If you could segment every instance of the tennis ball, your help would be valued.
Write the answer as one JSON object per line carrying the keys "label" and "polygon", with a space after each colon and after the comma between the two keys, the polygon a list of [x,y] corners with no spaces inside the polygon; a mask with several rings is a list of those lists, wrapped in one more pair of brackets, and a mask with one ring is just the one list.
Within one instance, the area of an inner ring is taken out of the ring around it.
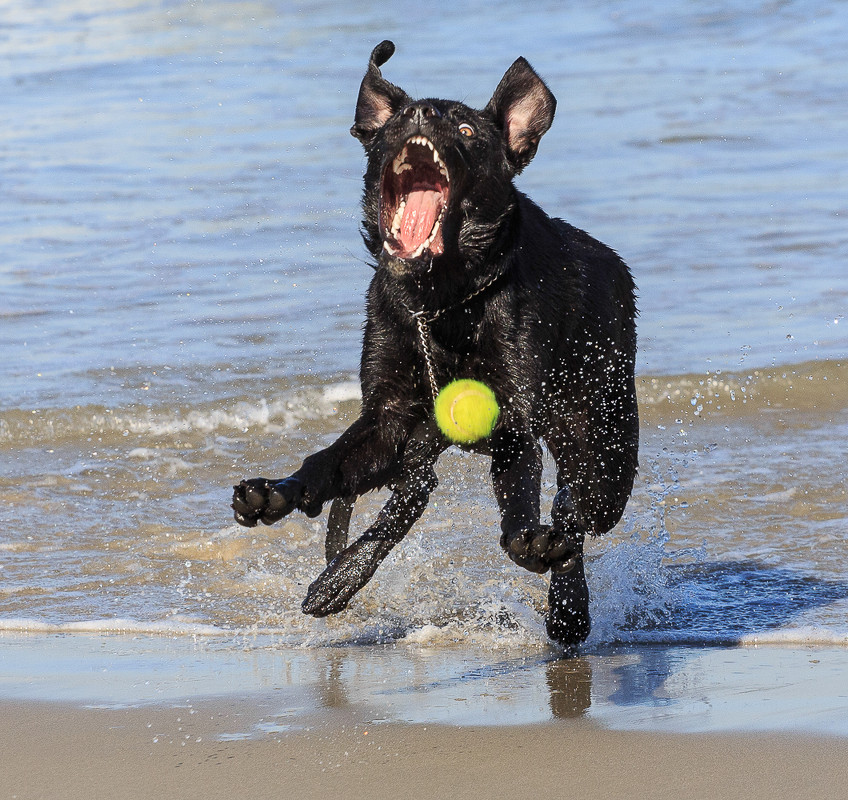
{"label": "tennis ball", "polygon": [[436,422],[444,435],[453,442],[461,444],[470,444],[490,435],[498,418],[499,408],[494,394],[490,388],[481,382],[469,379],[454,380],[441,390],[436,398],[434,406]]}

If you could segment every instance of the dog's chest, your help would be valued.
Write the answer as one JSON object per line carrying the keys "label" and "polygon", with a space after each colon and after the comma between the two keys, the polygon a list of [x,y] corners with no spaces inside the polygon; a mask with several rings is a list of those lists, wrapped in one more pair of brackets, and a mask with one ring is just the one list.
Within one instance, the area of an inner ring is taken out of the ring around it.
{"label": "dog's chest", "polygon": [[474,376],[482,365],[496,359],[497,342],[500,338],[493,324],[479,313],[475,314],[468,310],[458,310],[429,324],[423,333],[418,330],[417,345],[422,357],[428,349],[431,361],[436,372],[444,376],[452,377],[459,375]]}

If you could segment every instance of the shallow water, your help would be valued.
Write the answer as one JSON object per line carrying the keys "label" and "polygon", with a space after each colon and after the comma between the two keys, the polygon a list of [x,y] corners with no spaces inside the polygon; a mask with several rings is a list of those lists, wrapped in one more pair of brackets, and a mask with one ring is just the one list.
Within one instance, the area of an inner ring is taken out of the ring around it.
{"label": "shallow water", "polygon": [[[507,3],[472,4],[437,13],[404,2],[390,21],[377,5],[329,3],[303,13],[286,4],[53,3],[49,10],[26,1],[4,11],[0,156],[0,331],[9,356],[0,363],[0,629],[67,633],[126,631],[181,637],[207,635],[241,648],[244,635],[271,635],[283,647],[404,641],[435,647],[517,647],[547,653],[542,621],[546,582],[505,562],[497,545],[497,515],[482,460],[452,453],[440,463],[441,486],[424,518],[344,616],[316,621],[298,612],[306,586],[322,568],[322,522],[297,518],[251,531],[231,523],[228,487],[245,475],[286,473],[355,418],[362,296],[371,274],[357,231],[362,155],[347,131],[369,49],[387,36],[399,47],[384,73],[416,95],[441,94],[482,106],[514,57],[527,55],[560,100],[557,119],[519,185],[543,206],[612,245],[631,264],[640,289],[641,476],[623,524],[589,549],[594,628],[589,649],[620,643],[848,643],[845,446],[848,429],[846,172],[848,124],[842,111],[848,46],[848,10],[835,3],[732,5],[712,14],[680,3],[552,4],[529,12]],[[379,507],[380,497],[368,497],[358,507],[360,529]]]}
{"label": "shallow water", "polygon": [[747,648],[630,645],[563,659],[554,654],[499,648],[495,650],[423,646],[415,641],[381,646],[287,648],[271,637],[250,637],[241,649],[209,638],[110,635],[48,635],[0,633],[1,698],[9,702],[52,701],[98,709],[156,706],[177,708],[190,715],[210,706],[218,710],[233,699],[239,708],[218,738],[228,740],[274,737],[342,721],[367,728],[385,723],[514,726],[556,721],[587,722],[610,729],[681,733],[706,732],[785,733],[848,736],[847,649],[822,646]]}

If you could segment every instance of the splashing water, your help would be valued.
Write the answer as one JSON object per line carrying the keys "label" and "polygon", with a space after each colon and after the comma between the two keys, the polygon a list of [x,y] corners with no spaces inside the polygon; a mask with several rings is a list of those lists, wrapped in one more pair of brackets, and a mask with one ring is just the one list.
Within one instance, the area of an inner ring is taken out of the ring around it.
{"label": "splashing water", "polygon": [[681,485],[677,467],[673,463],[663,468],[659,459],[651,462],[652,479],[645,492],[650,501],[645,508],[628,514],[619,536],[610,540],[601,539],[595,546],[598,551],[590,564],[589,579],[593,599],[591,609],[593,624],[589,645],[598,645],[640,640],[656,635],[668,625],[675,610],[688,601],[686,590],[674,581],[669,564],[696,561],[705,557],[705,550],[692,548],[674,551],[669,548],[671,538],[667,526],[667,516],[672,507],[670,500],[680,491]]}

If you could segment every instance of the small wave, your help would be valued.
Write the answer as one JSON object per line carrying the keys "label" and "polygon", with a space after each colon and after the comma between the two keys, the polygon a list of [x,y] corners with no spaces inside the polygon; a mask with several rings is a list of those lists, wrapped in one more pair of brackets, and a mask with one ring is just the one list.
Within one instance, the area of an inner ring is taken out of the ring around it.
{"label": "small wave", "polygon": [[[262,398],[228,397],[195,405],[155,406],[128,405],[112,408],[99,405],[85,405],[66,408],[10,409],[0,413],[0,446],[11,447],[67,442],[82,438],[140,435],[161,438],[229,432],[237,434],[253,430],[278,431],[293,429],[307,421],[324,420],[337,416],[340,407],[360,401],[359,383],[350,379],[325,383],[293,382]],[[714,372],[704,375],[641,376],[637,382],[642,419],[654,425],[677,425],[701,419],[759,413],[764,409],[792,411],[793,415],[833,413],[848,408],[848,362],[822,361],[733,373]]]}
{"label": "small wave", "polygon": [[0,619],[0,631],[9,632],[44,633],[104,633],[209,636],[232,635],[230,631],[207,624],[174,620],[169,620],[146,622],[128,619],[81,620],[62,623],[51,623],[34,619],[22,618]]}
{"label": "small wave", "polygon": [[848,362],[834,361],[811,361],[797,364],[755,369],[743,372],[726,372],[718,370],[702,375],[642,376],[638,381],[639,400],[643,416],[649,416],[651,420],[664,419],[680,424],[698,417],[755,414],[767,409],[819,414],[845,410],[848,406]]}
{"label": "small wave", "polygon": [[842,646],[848,645],[848,631],[816,626],[806,626],[802,627],[779,629],[741,636],[739,640],[739,644],[751,646],[780,644],[785,645]]}
{"label": "small wave", "polygon": [[273,635],[281,632],[275,629],[264,629],[236,630],[199,622],[176,618],[150,621],[144,621],[125,618],[78,620],[59,623],[52,623],[41,620],[21,617],[21,618],[0,619],[0,632],[12,633],[113,634],[129,634],[183,637],[229,637],[249,635]]}
{"label": "small wave", "polygon": [[46,443],[57,444],[94,436],[121,437],[141,435],[163,438],[195,434],[206,435],[220,431],[243,432],[257,429],[270,431],[291,429],[306,420],[329,419],[338,414],[339,406],[356,401],[361,397],[358,384],[350,380],[320,386],[305,386],[299,389],[286,391],[273,400],[232,398],[193,407],[163,407],[129,406],[114,408],[92,405],[69,408],[24,410],[14,409],[0,413],[0,445],[7,447],[30,446]]}
{"label": "small wave", "polygon": [[848,583],[823,579],[785,567],[772,567],[749,560],[729,561],[707,561],[703,551],[668,552],[664,536],[649,536],[646,541],[636,534],[630,540],[613,544],[592,563],[595,597],[592,610],[595,624],[589,643],[596,646],[617,644],[698,645],[814,644],[821,645],[848,645],[848,632],[839,609],[848,599]]}

